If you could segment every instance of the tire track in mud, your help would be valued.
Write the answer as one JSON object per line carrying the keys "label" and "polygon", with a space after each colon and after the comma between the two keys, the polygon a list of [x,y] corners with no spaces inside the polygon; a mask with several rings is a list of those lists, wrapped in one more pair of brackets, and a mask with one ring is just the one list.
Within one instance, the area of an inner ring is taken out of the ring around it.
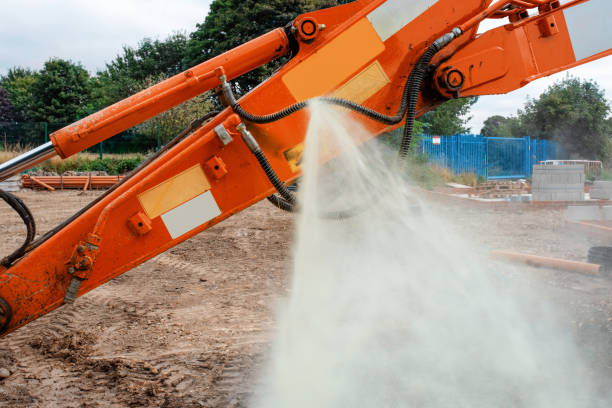
{"label": "tire track in mud", "polygon": [[[60,308],[0,340],[0,367],[10,368],[11,376],[0,384],[0,408],[48,407],[245,407],[253,389],[254,379],[267,344],[272,323],[269,310],[262,306],[282,284],[285,248],[278,244],[285,241],[289,219],[263,205],[227,220],[222,226],[209,230],[174,248],[78,299],[73,305]],[[78,209],[86,198],[67,192],[44,194],[26,192],[25,197],[41,224],[41,230],[52,227],[69,215],[71,202]],[[54,202],[62,202],[62,215],[48,212]],[[271,216],[280,224],[278,231],[265,229]],[[7,230],[18,233],[18,219],[7,224]],[[12,242],[0,242],[0,250],[7,253]],[[251,223],[262,224],[256,228],[250,228]]]}
{"label": "tire track in mud", "polygon": [[[10,335],[0,344],[0,352],[13,356],[15,362],[10,368],[12,375],[9,380],[9,386],[22,387],[27,390],[32,399],[42,406],[79,407],[85,404],[94,404],[108,398],[109,390],[114,390],[119,403],[131,402],[126,396],[134,395],[138,389],[152,395],[157,393],[158,376],[153,366],[145,362],[118,358],[99,358],[91,356],[97,336],[96,332],[87,328],[90,322],[102,322],[120,312],[127,319],[146,314],[151,308],[140,302],[127,302],[123,299],[104,290],[98,290],[81,297],[72,305],[66,305],[24,328]],[[0,400],[0,406],[22,407],[31,406],[31,401],[26,401],[23,406],[13,400],[6,406]]]}
{"label": "tire track in mud", "polygon": [[[212,385],[212,394],[217,396],[213,399],[213,406],[226,407],[241,407],[245,406],[252,393],[252,374],[257,363],[251,354],[246,354],[242,352],[245,346],[249,348],[267,345],[267,336],[260,335],[270,329],[265,325],[271,322],[264,322],[256,325],[250,324],[244,325],[238,329],[229,330],[223,327],[216,327],[219,341],[210,345],[208,352],[187,358],[183,355],[173,355],[162,358],[152,363],[164,376],[164,383],[176,391],[178,396],[182,396],[190,388],[196,386],[204,375]],[[171,253],[165,253],[154,258],[154,262],[172,272],[182,276],[190,276],[195,280],[207,275],[208,267],[200,262],[192,262],[181,259]],[[231,321],[240,321],[245,317],[231,313],[226,318]],[[226,242],[225,245],[236,246]],[[181,360],[181,364],[176,363]]]}
{"label": "tire track in mud", "polygon": [[[97,356],[91,348],[99,334],[86,326],[106,322],[141,319],[146,318],[155,306],[132,296],[129,300],[110,291],[120,285],[112,283],[108,286],[95,290],[78,299],[73,305],[67,305],[10,335],[0,349],[18,357],[16,365],[11,368],[14,381],[29,389],[33,399],[43,406],[52,401],[54,406],[77,407],[107,398],[110,389],[124,403],[131,400],[122,394],[133,394],[135,390],[143,390],[145,396],[158,398],[162,395],[180,400],[191,389],[200,390],[205,394],[215,395],[212,401],[213,406],[243,406],[250,393],[246,386],[253,363],[249,355],[241,355],[240,348],[263,344],[263,340],[256,340],[265,329],[261,324],[245,326],[239,330],[218,329],[219,337],[223,338],[223,343],[212,345],[209,352],[192,356],[193,352],[184,353],[178,352],[142,360],[131,359],[127,357]],[[155,259],[156,263],[179,274],[198,276],[205,269],[200,265],[178,259],[171,255],[162,255]],[[30,401],[21,405],[12,401],[8,407],[30,406]],[[231,313],[228,320],[239,321],[242,316]]]}

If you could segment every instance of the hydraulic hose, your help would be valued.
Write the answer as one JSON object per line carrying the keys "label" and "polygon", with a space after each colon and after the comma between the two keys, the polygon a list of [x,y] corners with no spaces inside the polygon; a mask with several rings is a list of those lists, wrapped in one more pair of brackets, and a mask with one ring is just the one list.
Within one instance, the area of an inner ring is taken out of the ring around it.
{"label": "hydraulic hose", "polygon": [[267,200],[271,203],[276,207],[284,211],[289,212],[296,212],[296,206],[291,204],[283,198],[274,194],[267,197]]}
{"label": "hydraulic hose", "polygon": [[8,268],[12,265],[14,261],[22,257],[26,252],[29,246],[35,237],[36,231],[36,227],[34,218],[25,203],[19,198],[10,193],[4,191],[0,189],[0,196],[9,206],[15,210],[23,221],[27,229],[26,238],[22,246],[11,254],[0,261],[1,265]]}
{"label": "hydraulic hose", "polygon": [[[421,87],[431,60],[440,50],[463,33],[459,28],[454,28],[451,32],[441,37],[434,42],[419,59],[410,74],[403,91],[400,105],[396,114],[392,116],[386,115],[364,106],[345,99],[334,97],[328,97],[316,98],[321,102],[345,108],[387,125],[394,125],[399,123],[406,117],[402,141],[400,146],[399,155],[400,160],[407,160],[413,135],[416,110]],[[277,190],[281,197],[273,195],[268,197],[269,201],[280,209],[287,211],[295,211],[296,199],[278,177],[270,165],[265,156],[248,130],[243,126],[243,137],[253,152],[270,181]],[[265,124],[277,121],[287,117],[307,107],[314,99],[299,102],[274,113],[263,115],[252,114],[243,109],[236,98],[224,74],[220,78],[222,91],[227,101],[234,111],[244,120],[258,124]],[[346,218],[355,211],[336,212],[331,218]]]}
{"label": "hydraulic hose", "polygon": [[27,252],[32,250],[41,245],[79,217],[126,183],[140,171],[169,150],[197,129],[205,122],[218,115],[220,111],[212,111],[199,118],[192,121],[189,126],[158,151],[148,158],[124,178],[76,213],[56,227],[46,233],[40,237],[27,248]]}
{"label": "hydraulic hose", "polygon": [[[279,178],[271,166],[264,153],[260,150],[253,152],[259,163],[269,180],[278,192],[279,195],[287,202],[280,205],[286,206],[287,204],[293,207],[296,205],[296,199],[294,195],[293,195]],[[277,197],[273,196],[275,198],[280,202]]]}
{"label": "hydraulic hose", "polygon": [[[364,106],[345,99],[334,97],[325,97],[317,98],[317,100],[333,105],[343,107],[356,112],[379,122],[389,125],[394,125],[400,123],[403,119],[406,113],[410,113],[410,104],[418,99],[418,89],[421,85],[428,65],[435,54],[461,34],[460,29],[456,28],[451,32],[441,37],[433,43],[418,61],[405,84],[400,105],[396,114],[392,116],[386,115]],[[254,115],[244,110],[237,100],[226,77],[221,75],[222,90],[229,104],[232,108],[242,119],[259,124],[264,124],[274,122],[287,117],[307,107],[314,99],[299,102],[274,113],[263,115]],[[414,102],[415,108],[416,110],[416,102]]]}
{"label": "hydraulic hose", "polygon": [[413,69],[410,75],[406,86],[409,90],[408,95],[408,102],[406,114],[406,120],[404,128],[402,141],[400,147],[399,154],[400,160],[405,160],[408,156],[413,135],[415,119],[416,119],[416,110],[421,87],[428,68],[433,58],[438,52],[455,38],[461,34],[460,30],[456,28],[450,33],[442,37],[433,43],[421,57]]}

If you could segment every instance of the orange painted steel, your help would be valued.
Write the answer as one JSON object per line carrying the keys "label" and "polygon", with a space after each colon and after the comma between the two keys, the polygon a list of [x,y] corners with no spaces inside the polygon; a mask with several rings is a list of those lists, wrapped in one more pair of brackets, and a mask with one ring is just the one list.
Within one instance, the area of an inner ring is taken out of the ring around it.
{"label": "orange painted steel", "polygon": [[55,190],[53,187],[36,177],[32,177],[30,178],[33,183],[38,185],[50,191],[54,191]]}
{"label": "orange painted steel", "polygon": [[[589,0],[577,0],[550,9],[544,8],[540,14],[522,19],[486,32],[457,52],[437,69],[438,80],[435,84],[439,92],[450,97],[454,96],[455,92],[447,87],[445,79],[450,72],[459,72],[464,79],[464,83],[458,93],[463,97],[507,93],[524,86],[533,81],[607,56],[612,55],[612,39],[609,44],[610,48],[588,57],[577,60],[566,21],[564,11],[571,7],[578,7]],[[500,1],[491,6],[489,11],[498,9],[509,1]],[[480,19],[476,18],[465,24],[465,28],[470,27]]]}
{"label": "orange painted steel", "polygon": [[561,259],[519,253],[507,251],[493,251],[492,254],[494,257],[518,262],[538,267],[544,267],[564,270],[599,276],[601,273],[601,265],[582,262],[565,260]]}
{"label": "orange painted steel", "polygon": [[218,80],[213,69],[223,65],[227,66],[228,78],[233,79],[287,53],[288,49],[288,39],[283,29],[277,29],[177,75],[89,116],[50,135],[51,140],[60,156],[66,158],[113,136],[211,89],[218,85]]}
{"label": "orange painted steel", "polygon": [[[570,57],[571,43],[562,16],[558,16],[561,27],[554,41],[544,41],[536,32],[539,21],[552,14],[548,12],[480,36],[476,36],[477,21],[491,4],[491,0],[438,0],[428,7],[419,15],[407,17],[409,8],[397,9],[408,21],[391,32],[389,24],[373,23],[379,7],[397,7],[398,3],[381,0],[359,0],[352,3],[303,15],[295,21],[316,23],[317,33],[300,35],[298,25],[289,30],[276,30],[87,118],[52,135],[53,143],[63,157],[73,154],[183,101],[219,85],[218,73],[225,71],[230,79],[293,50],[294,56],[269,79],[243,97],[239,103],[246,111],[259,115],[276,112],[298,101],[296,96],[308,91],[301,82],[309,84],[321,95],[339,92],[345,97],[358,99],[367,107],[388,115],[397,112],[408,75],[428,47],[438,38],[465,24],[473,26],[441,52],[435,63],[441,64],[433,78],[429,78],[417,105],[417,116],[431,110],[454,94],[500,93],[519,88],[534,78],[580,63]],[[0,269],[0,296],[13,310],[7,333],[89,291],[272,194],[275,190],[236,127],[242,122],[230,107],[179,142],[42,241],[34,244],[30,252],[4,272]],[[308,123],[308,112],[300,111],[281,120],[265,124],[245,123],[281,180],[288,184],[300,176],[300,170],[290,159],[303,143]],[[449,66],[455,64],[469,74],[470,61],[483,59],[483,55],[497,55],[513,63],[505,64],[497,62],[460,87],[454,81],[442,87]],[[373,136],[401,126],[384,124],[353,114]],[[207,191],[194,198],[187,194],[185,203],[162,194],[166,187],[171,191]],[[162,215],[145,210],[158,199],[165,205]],[[186,229],[180,226],[205,212],[207,218]],[[528,5],[546,10],[547,1],[522,0]],[[176,190],[174,183],[189,183],[184,190]],[[374,88],[367,81],[374,73],[377,82]],[[361,50],[365,45],[370,43],[371,49]],[[181,222],[172,224],[181,215]],[[151,194],[155,200],[146,202]]]}

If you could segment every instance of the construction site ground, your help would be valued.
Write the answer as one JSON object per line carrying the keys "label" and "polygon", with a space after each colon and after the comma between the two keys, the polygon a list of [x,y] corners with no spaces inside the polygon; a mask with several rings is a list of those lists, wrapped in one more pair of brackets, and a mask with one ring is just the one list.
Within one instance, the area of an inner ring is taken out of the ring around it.
{"label": "construction site ground", "polygon": [[[288,295],[291,267],[291,251],[294,226],[293,216],[262,202],[142,265],[79,299],[74,305],[60,308],[0,340],[0,375],[4,367],[11,375],[0,381],[0,407],[245,407],[257,384],[257,379],[273,337],[278,299]],[[547,209],[512,211],[503,208],[442,204],[433,209],[452,221],[460,233],[479,244],[478,250],[503,249],[583,261],[590,246],[603,243],[573,233],[566,224],[564,209]],[[591,368],[603,387],[612,384],[612,279],[588,276],[567,272],[523,266],[514,269],[509,279],[520,279],[557,305],[568,331],[575,335]],[[36,217],[40,233],[48,230],[96,197],[99,192],[60,191],[42,192],[22,191],[17,194],[25,200]],[[0,254],[5,255],[23,240],[24,228],[6,205],[0,205]],[[495,262],[491,261],[491,273],[497,273]]]}

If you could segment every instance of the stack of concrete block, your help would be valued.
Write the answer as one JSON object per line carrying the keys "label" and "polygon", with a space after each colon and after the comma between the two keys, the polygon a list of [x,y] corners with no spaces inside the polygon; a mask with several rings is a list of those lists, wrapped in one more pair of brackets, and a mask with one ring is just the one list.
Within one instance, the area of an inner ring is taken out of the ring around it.
{"label": "stack of concrete block", "polygon": [[585,198],[584,192],[585,184],[585,176],[584,165],[535,165],[533,169],[532,187],[533,201],[583,201]]}
{"label": "stack of concrete block", "polygon": [[604,200],[608,200],[612,199],[612,182],[608,181],[595,181],[592,188],[590,192],[590,197],[593,199]]}
{"label": "stack of concrete block", "polygon": [[11,192],[15,192],[20,190],[21,188],[21,178],[18,176],[14,176],[4,181],[0,182],[0,189],[4,191]]}

